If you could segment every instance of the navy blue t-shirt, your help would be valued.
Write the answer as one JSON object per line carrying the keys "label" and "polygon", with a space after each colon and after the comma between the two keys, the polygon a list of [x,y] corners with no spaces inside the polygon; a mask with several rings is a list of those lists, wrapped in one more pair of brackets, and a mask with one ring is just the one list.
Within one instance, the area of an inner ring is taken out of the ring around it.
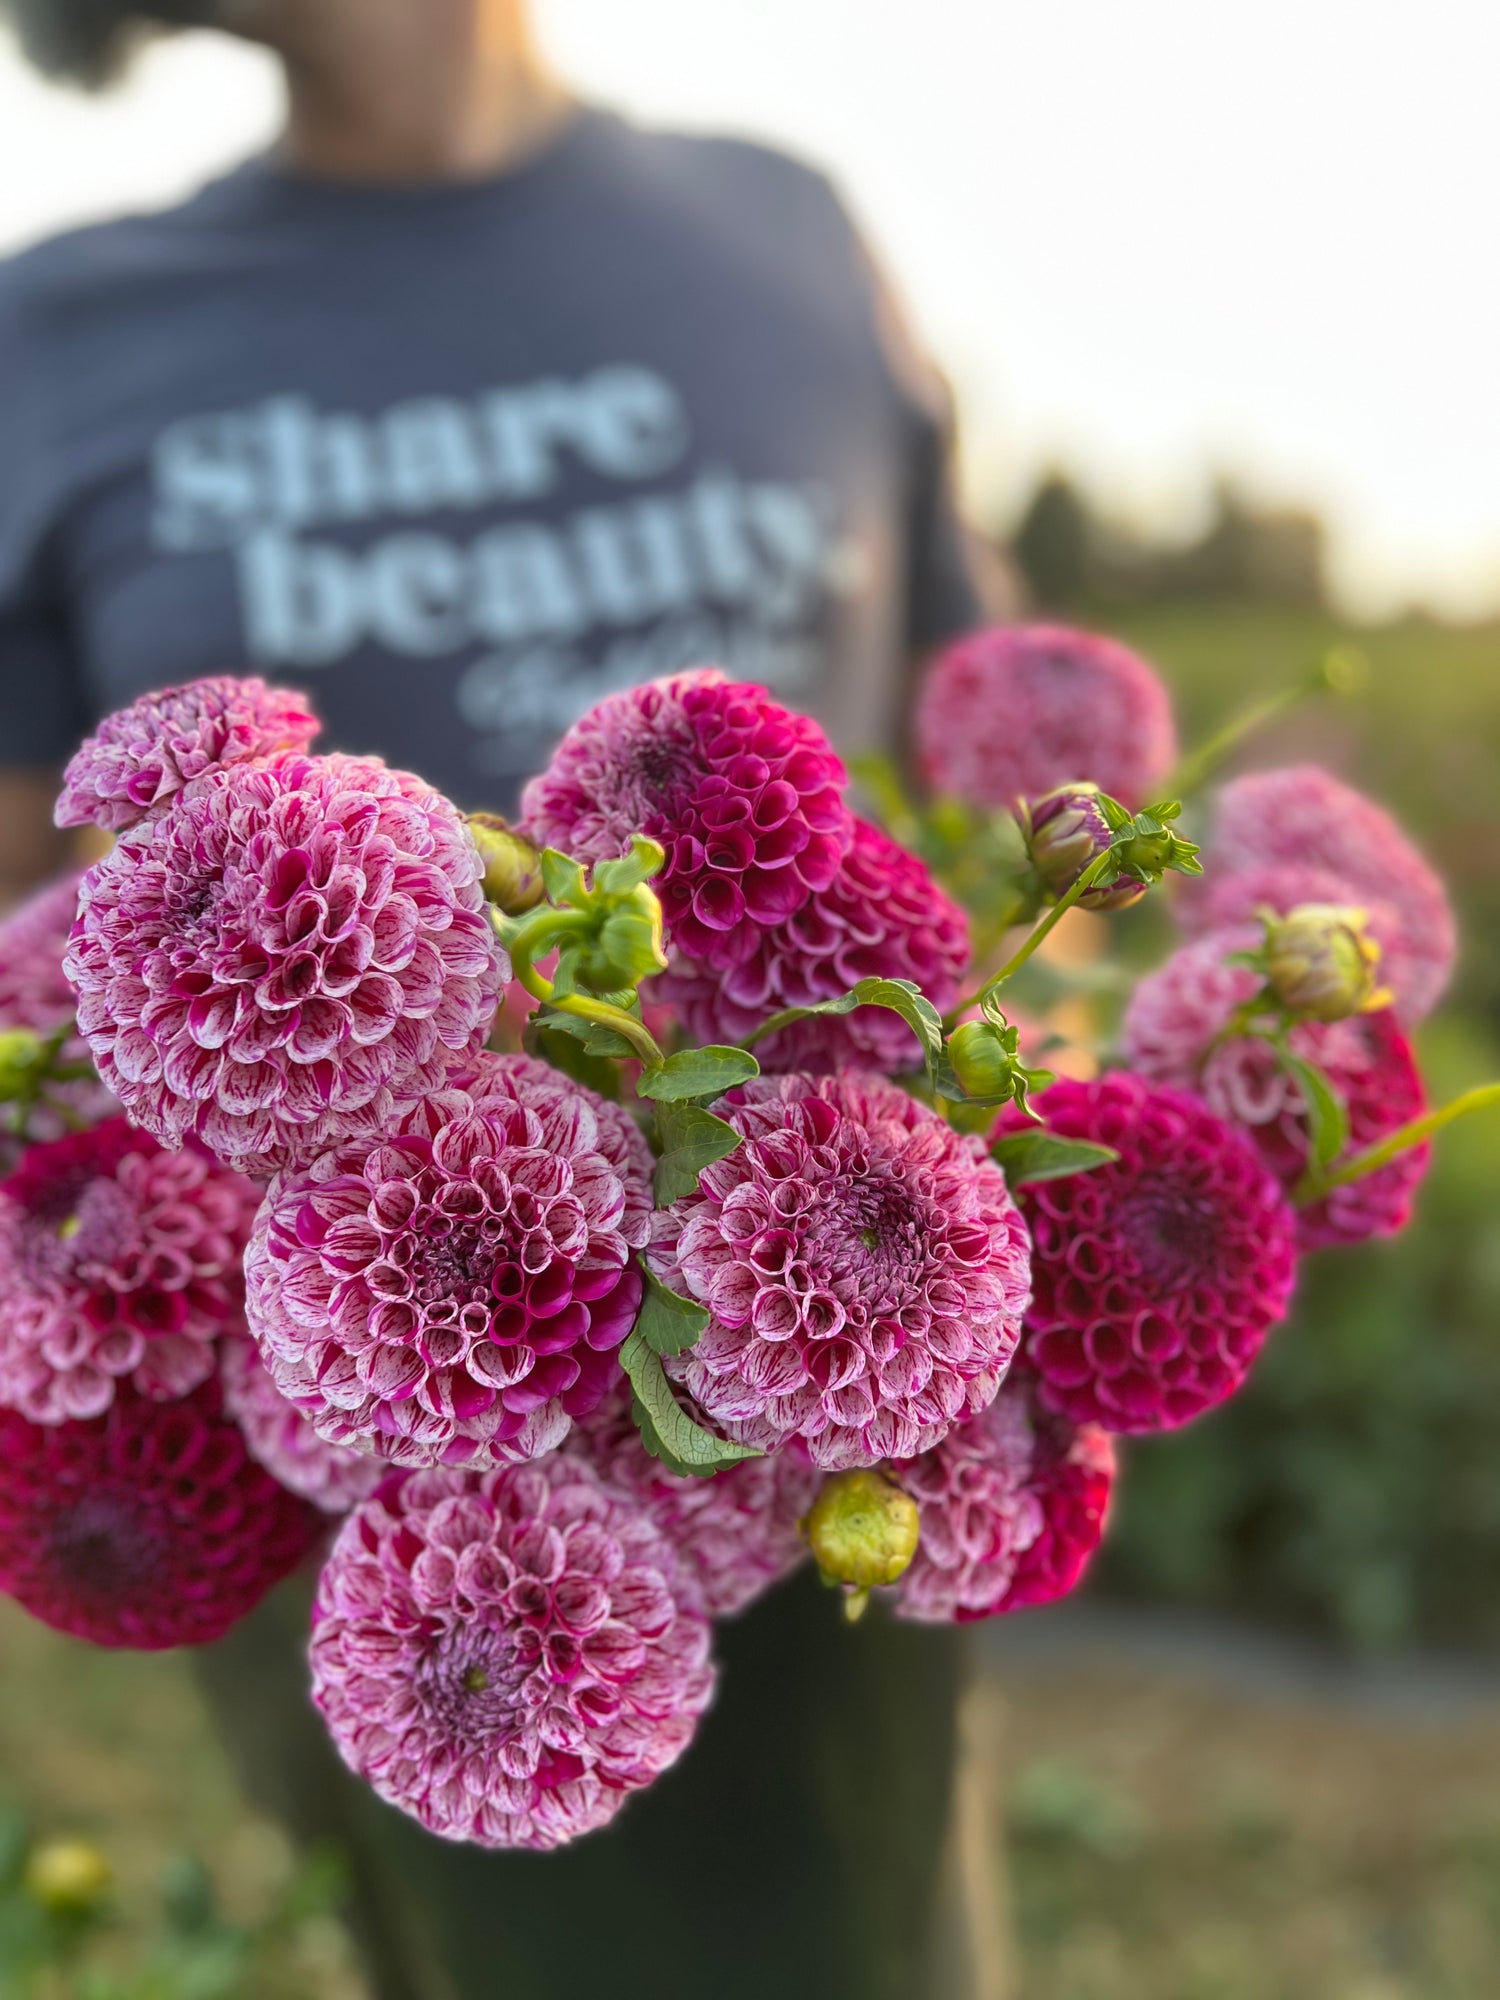
{"label": "navy blue t-shirt", "polygon": [[891,739],[910,656],[977,618],[969,549],[949,492],[947,397],[910,345],[846,215],[824,178],[748,143],[649,133],[589,110],[534,160],[491,181],[394,191],[314,181],[258,159],[172,210],[57,237],[0,267],[0,763],[58,762],[98,716],[147,689],[226,669],[260,672],[310,689],[327,723],[326,744],[380,753],[445,787],[464,804],[505,807],[569,722],[603,692],[712,660],[818,714],[848,749]]}

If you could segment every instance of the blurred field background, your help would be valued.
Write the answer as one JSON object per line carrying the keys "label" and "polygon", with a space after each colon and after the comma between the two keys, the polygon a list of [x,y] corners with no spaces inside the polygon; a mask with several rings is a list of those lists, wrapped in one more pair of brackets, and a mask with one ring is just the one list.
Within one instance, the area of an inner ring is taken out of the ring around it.
{"label": "blurred field background", "polygon": [[[1412,1231],[1397,1241],[1311,1262],[1293,1320],[1278,1332],[1246,1393],[1185,1435],[1130,1448],[1113,1535],[1089,1590],[1094,1617],[1040,1650],[1000,1628],[985,1643],[1006,1703],[1005,1805],[1021,2000],[1489,2000],[1500,1988],[1500,1350],[1500,1236],[1491,1213],[1500,1178],[1500,1121],[1479,1119],[1445,1134]],[[1500,1066],[1500,625],[1453,627],[1419,615],[1355,631],[1325,604],[1317,524],[1304,516],[1259,516],[1227,491],[1198,542],[1156,549],[1099,520],[1067,482],[1049,481],[1011,534],[1038,607],[1120,633],[1159,664],[1177,692],[1185,742],[1202,739],[1230,712],[1299,677],[1336,640],[1358,644],[1371,668],[1363,699],[1312,705],[1257,739],[1243,763],[1318,757],[1394,807],[1448,878],[1461,911],[1465,957],[1450,1003],[1423,1034],[1423,1060],[1439,1100]],[[103,1656],[59,1638],[0,1606],[0,1809],[0,1879],[23,1816],[34,1836],[95,1840],[117,1873],[112,1917],[74,1969],[29,1988],[3,1972],[20,1901],[0,1884],[0,1993],[35,2000],[363,2000],[328,1861],[294,1857],[275,1830],[247,1814],[205,1719],[186,1659]],[[1149,961],[1170,942],[1160,913],[1127,917],[1130,954]],[[1216,1672],[1171,1637],[1183,1612],[1207,1615]],[[1409,1671],[1420,1697],[1364,1701],[1365,1678]],[[1164,1635],[1146,1654],[1117,1651],[1110,1619]],[[1270,1685],[1234,1670],[1264,1639],[1273,1633]],[[1465,1662],[1459,1694],[1434,1662]]]}

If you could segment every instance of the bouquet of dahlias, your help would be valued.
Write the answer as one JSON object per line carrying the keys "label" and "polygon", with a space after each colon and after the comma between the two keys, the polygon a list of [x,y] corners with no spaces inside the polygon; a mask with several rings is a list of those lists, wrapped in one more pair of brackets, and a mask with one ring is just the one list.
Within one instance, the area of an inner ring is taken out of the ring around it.
{"label": "bouquet of dahlias", "polygon": [[[68,768],[57,820],[114,834],[105,858],[39,897],[0,931],[0,1587],[55,1627],[106,1646],[167,1647],[212,1641],[309,1556],[321,1562],[310,1647],[313,1695],[344,1761],[383,1797],[441,1836],[496,1847],[553,1848],[604,1824],[686,1750],[714,1691],[713,1630],[808,1559],[852,1618],[876,1595],[899,1620],[972,1622],[1058,1598],[1076,1585],[1105,1528],[1117,1439],[1189,1423],[1238,1389],[1289,1302],[1301,1251],[1397,1230],[1408,1216],[1432,1129],[1495,1091],[1429,1114],[1405,1032],[1441,994],[1455,944],[1441,885],[1386,815],[1315,768],[1239,777],[1219,795],[1203,857],[1179,832],[1172,710],[1153,671],[1119,645],[1055,628],[980,633],[934,663],[918,707],[920,807],[884,771],[865,774],[890,830],[854,815],[847,772],[815,723],[709,670],[606,698],[571,730],[508,827],[373,759],[312,751],[317,724],[301,699],[253,680],[213,679],[146,698],[106,721]],[[1049,1026],[1033,955],[1075,906],[1116,919],[1169,874],[1186,942],[1135,989],[1106,1058]]]}

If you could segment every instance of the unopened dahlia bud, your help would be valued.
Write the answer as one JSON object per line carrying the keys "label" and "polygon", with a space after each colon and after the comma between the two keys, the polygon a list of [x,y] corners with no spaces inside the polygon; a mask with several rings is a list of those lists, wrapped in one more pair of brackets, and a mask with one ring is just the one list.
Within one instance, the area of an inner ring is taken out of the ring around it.
{"label": "unopened dahlia bud", "polygon": [[859,1616],[872,1587],[893,1584],[904,1574],[916,1553],[919,1536],[918,1504],[903,1489],[875,1469],[858,1469],[830,1475],[825,1481],[805,1521],[804,1532],[824,1580],[849,1588],[848,1611],[851,1618]]}
{"label": "unopened dahlia bud", "polygon": [[983,1104],[1015,1103],[1025,1110],[1029,1091],[1042,1088],[1053,1080],[1052,1072],[1027,1066],[1020,1053],[1020,1029],[996,1011],[993,1015],[960,1024],[948,1041],[948,1057],[957,1081],[968,1098]]}
{"label": "unopened dahlia bud", "polygon": [[614,902],[603,917],[595,938],[572,959],[574,982],[597,994],[635,989],[645,979],[666,969],[661,904],[649,884],[642,883]]}
{"label": "unopened dahlia bud", "polygon": [[13,1102],[32,1096],[46,1069],[46,1051],[42,1038],[28,1028],[0,1029],[0,1103]]}
{"label": "unopened dahlia bud", "polygon": [[27,1863],[23,1882],[30,1898],[55,1915],[80,1916],[98,1909],[112,1887],[112,1872],[105,1856],[91,1843],[78,1840],[60,1840],[44,1844],[33,1851]]}
{"label": "unopened dahlia bud", "polygon": [[538,850],[514,831],[502,816],[483,813],[469,814],[467,823],[484,866],[483,889],[485,900],[509,915],[519,915],[534,907],[545,895]]}
{"label": "unopened dahlia bud", "polygon": [[1389,1005],[1391,994],[1376,983],[1381,949],[1368,932],[1366,911],[1337,905],[1309,903],[1296,908],[1282,918],[1265,911],[1264,966],[1272,993],[1289,1012],[1309,1021],[1332,1022]]}
{"label": "unopened dahlia bud", "polygon": [[[1063,786],[1021,805],[1019,816],[1031,861],[1045,887],[1055,899],[1061,899],[1075,886],[1083,872],[1111,848],[1117,827],[1127,824],[1129,815],[1095,785],[1082,782]],[[1092,887],[1079,900],[1080,907],[1093,910],[1120,910],[1137,902],[1146,894],[1146,882],[1124,879]]]}

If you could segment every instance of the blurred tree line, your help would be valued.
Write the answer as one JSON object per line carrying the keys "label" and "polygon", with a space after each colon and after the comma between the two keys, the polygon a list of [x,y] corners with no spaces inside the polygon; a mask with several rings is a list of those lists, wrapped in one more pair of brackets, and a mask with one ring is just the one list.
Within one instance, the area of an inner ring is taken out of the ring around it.
{"label": "blurred tree line", "polygon": [[[1455,1645],[1500,1649],[1500,1450],[1500,1227],[1500,1118],[1489,1116],[1444,1135],[1411,1228],[1397,1240],[1307,1260],[1292,1318],[1274,1334],[1248,1389],[1210,1419],[1178,1435],[1127,1446],[1115,1527],[1099,1569],[1098,1588],[1247,1612],[1315,1628],[1359,1646]],[[1159,666],[1173,687],[1185,743],[1200,741],[1232,712],[1298,677],[1332,642],[1353,639],[1372,663],[1367,699],[1308,707],[1253,743],[1244,766],[1319,760],[1391,807],[1445,875],[1459,912],[1463,955],[1448,1002],[1417,1038],[1431,1097],[1439,1102],[1500,1069],[1500,624],[1457,626],[1417,613],[1355,631],[1329,603],[1325,528],[1312,512],[1258,507],[1221,480],[1204,531],[1193,541],[1165,545],[1101,515],[1075,480],[1056,472],[1041,481],[1008,540],[1038,610],[1117,633]],[[1148,907],[1122,919],[1121,949],[1146,965],[1171,949],[1170,927]]]}

